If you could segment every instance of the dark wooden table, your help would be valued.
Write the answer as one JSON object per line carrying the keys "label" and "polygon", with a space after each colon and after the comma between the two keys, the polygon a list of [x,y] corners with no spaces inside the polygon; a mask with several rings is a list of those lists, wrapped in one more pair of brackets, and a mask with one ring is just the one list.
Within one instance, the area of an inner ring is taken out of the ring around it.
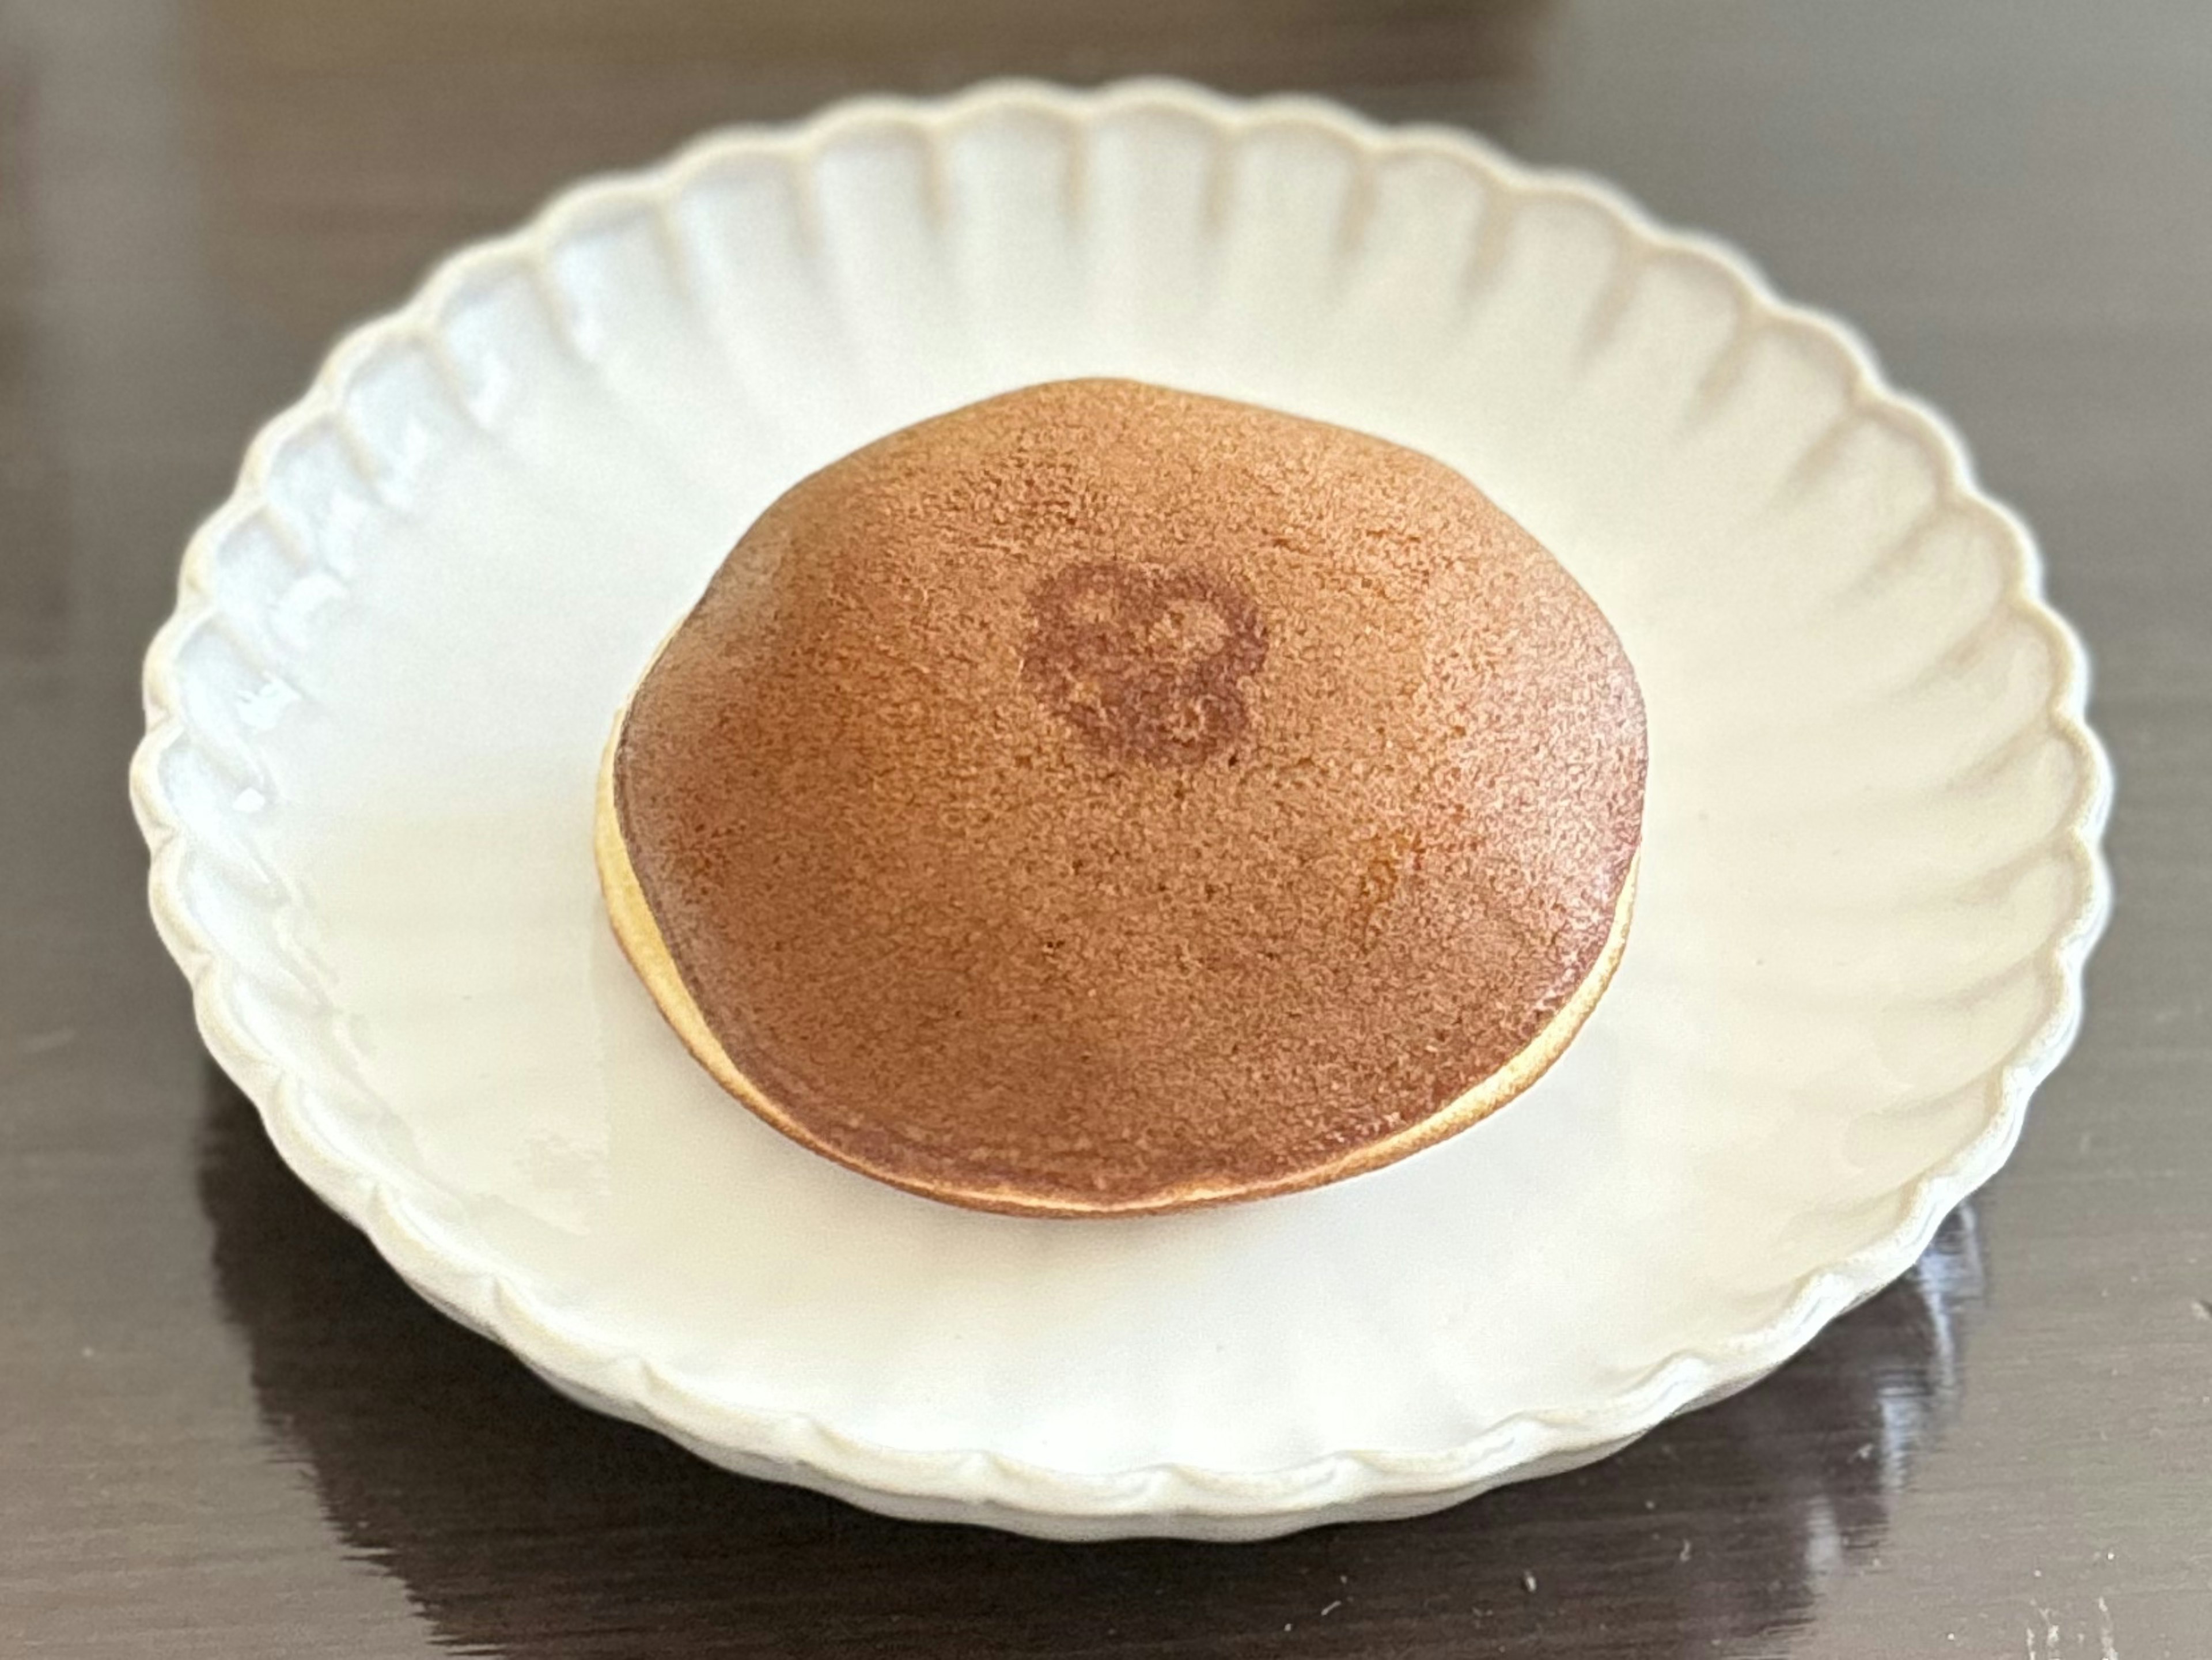
{"label": "dark wooden table", "polygon": [[[1948,1656],[2194,1660],[2212,1655],[2212,8],[2203,0],[1123,0],[1090,16],[1024,0],[634,0],[599,5],[500,0],[0,0],[0,1656],[805,1655]],[[2042,1094],[2019,1158],[1912,1274],[1767,1383],[1596,1467],[1414,1523],[1328,1529],[1263,1546],[1070,1548],[881,1520],[811,1495],[741,1481],[558,1401],[499,1352],[436,1317],[290,1177],[194,1038],[183,986],[144,920],[142,850],[124,800],[142,644],[168,606],[177,551],[259,418],[294,396],[337,328],[389,303],[449,243],[507,225],[574,173],[647,161],[706,125],[793,115],[848,90],[943,88],[1008,70],[1078,80],[1164,70],[1242,89],[1324,88],[1380,115],[1468,123],[1527,155],[1610,173],[1666,217],[1739,239],[1789,291],[1858,320],[1902,381],[1950,410],[2048,547],[2052,590],[2098,654],[2097,723],[2117,752],[2118,921],[2095,964],[2081,1046]]]}

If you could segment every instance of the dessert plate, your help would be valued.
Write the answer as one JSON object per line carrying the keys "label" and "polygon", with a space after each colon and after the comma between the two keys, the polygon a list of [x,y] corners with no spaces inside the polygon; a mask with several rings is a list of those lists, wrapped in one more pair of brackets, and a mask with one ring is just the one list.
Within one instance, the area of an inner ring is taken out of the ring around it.
{"label": "dessert plate", "polygon": [[[1913,1261],[1946,1212],[1999,1166],[2077,1023],[2081,966],[2103,918],[2106,764],[2081,721],[2086,671],[2018,520],[1983,496],[1950,429],[1887,386],[1848,331],[1776,300],[1734,252],[1657,228],[1602,185],[1523,168],[1460,133],[1377,128],[1310,100],[1243,103],[1144,82],[1083,94],[1002,83],[945,102],[848,104],[796,129],[714,135],[650,173],[579,185],[520,233],[462,251],[402,310],[357,331],[250,449],[234,496],[197,534],[145,676],[149,730],[132,770],[159,928],[190,977],[209,1048],[257,1103],[283,1155],[426,1296],[589,1405],[653,1426],[716,1462],[894,1512],[1062,1535],[1260,1536],[1323,1521],[1412,1514],[1592,1456],[1759,1377]],[[665,1027],[611,937],[591,861],[594,769],[611,716],[652,648],[750,518],[799,476],[890,429],[1005,387],[1081,373],[1124,374],[1273,404],[1425,448],[1471,476],[1558,553],[1610,613],[1649,699],[1652,765],[1638,919],[1615,985],[1565,1059],[1509,1110],[1408,1163],[1323,1190],[1213,1212],[1089,1225],[983,1216],[905,1196],[800,1151],[722,1095]]]}

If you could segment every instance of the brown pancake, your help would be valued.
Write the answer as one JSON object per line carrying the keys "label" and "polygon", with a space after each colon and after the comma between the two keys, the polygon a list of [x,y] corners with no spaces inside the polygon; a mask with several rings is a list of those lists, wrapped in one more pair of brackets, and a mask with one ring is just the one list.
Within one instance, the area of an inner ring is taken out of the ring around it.
{"label": "brown pancake", "polygon": [[1470,1124],[1540,1076],[1595,1005],[1626,940],[1645,776],[1644,713],[1632,671],[1604,617],[1547,551],[1470,483],[1434,459],[1346,429],[1132,382],[1091,380],[1033,386],[900,430],[800,482],[754,524],[652,665],[618,724],[602,785],[599,860],[617,933],[672,1024],[727,1089],[805,1146],[903,1189],[986,1209],[1069,1215],[1162,1210],[1299,1189],[1377,1166]]}

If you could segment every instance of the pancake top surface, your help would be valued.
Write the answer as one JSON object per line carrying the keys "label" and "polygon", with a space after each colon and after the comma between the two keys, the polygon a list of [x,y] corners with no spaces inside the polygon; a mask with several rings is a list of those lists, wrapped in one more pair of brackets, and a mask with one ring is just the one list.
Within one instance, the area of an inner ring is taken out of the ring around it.
{"label": "pancake top surface", "polygon": [[817,1146],[903,1185],[1094,1207],[1147,1203],[1196,1187],[1285,1186],[1426,1119],[1525,1049],[1600,959],[1638,839],[1645,761],[1644,710],[1631,666],[1596,606],[1538,544],[1463,478],[1429,458],[1348,429],[1131,382],[1092,380],[1030,387],[899,431],[801,482],[756,522],[637,689],[613,757],[613,801],[640,888],[705,1022],[736,1067]]}

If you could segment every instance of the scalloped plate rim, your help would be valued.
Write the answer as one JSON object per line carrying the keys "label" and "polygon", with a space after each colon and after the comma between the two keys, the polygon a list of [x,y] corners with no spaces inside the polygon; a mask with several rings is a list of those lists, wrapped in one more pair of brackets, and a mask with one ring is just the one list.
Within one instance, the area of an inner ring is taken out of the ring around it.
{"label": "scalloped plate rim", "polygon": [[[1890,386],[1869,346],[1841,319],[1778,298],[1753,261],[1724,240],[1660,226],[1613,185],[1577,171],[1522,165],[1474,134],[1431,124],[1389,126],[1310,94],[1238,100],[1175,80],[1148,76],[1080,91],[1029,79],[992,80],[944,99],[864,96],[835,103],[799,123],[717,129],[647,168],[586,177],[554,195],[518,229],[468,244],[435,263],[404,306],[346,331],[329,350],[305,394],[261,427],[247,448],[236,485],[186,544],[176,608],[149,645],[143,678],[148,729],[131,763],[131,800],[152,856],[148,893],[157,932],[191,982],[197,1024],[210,1051],[253,1102],[284,1160],[321,1199],[364,1232],[405,1280],[456,1320],[500,1341],[558,1389],[611,1414],[652,1426],[708,1459],[909,1517],[984,1523],[1055,1537],[1097,1538],[1140,1534],[1253,1539],[1329,1521],[1432,1511],[1504,1482],[1601,1457],[1677,1413],[1731,1394],[1790,1359],[1829,1321],[1897,1278],[1923,1252],[1946,1214],[2000,1168],[2021,1134],[2030,1096],[2069,1049],[2081,1023],[2084,964],[2110,918],[2112,886],[2100,842],[2113,792],[2109,759],[2086,721],[2089,662],[2075,631],[2045,600],[2043,559],[2026,524],[1980,487],[1966,444],[1938,410]],[[536,265],[562,233],[614,202],[664,198],[698,169],[733,154],[810,154],[869,122],[948,126],[1013,109],[1076,122],[1132,106],[1172,110],[1222,131],[1277,123],[1319,129],[1367,156],[1419,148],[1442,151],[1517,192],[1581,198],[1644,244],[1717,269],[1765,318],[1825,340],[1848,364],[1856,401],[1893,414],[1937,464],[1948,496],[1984,509],[2002,526],[2010,557],[2006,602],[2053,643],[2064,675],[2045,718],[2085,763],[2083,794],[2063,837],[2087,875],[2083,901],[2044,962],[2061,982],[2051,1017],[2001,1065],[1998,1110],[1966,1146],[1911,1183],[1905,1219],[1881,1238],[1805,1276],[1779,1315],[1723,1346],[1674,1352],[1596,1408],[1515,1414],[1446,1452],[1413,1456],[1354,1447],[1260,1474],[1164,1462],[1105,1474],[1056,1470],[980,1448],[906,1450],[845,1435],[808,1414],[723,1406],[686,1390],[637,1355],[605,1349],[570,1334],[494,1268],[433,1244],[404,1199],[332,1152],[314,1123],[312,1084],[263,1054],[231,1009],[235,974],[193,917],[185,891],[191,840],[161,776],[163,757],[192,735],[178,696],[178,650],[215,611],[204,575],[228,527],[258,507],[275,457],[295,434],[325,418],[346,431],[343,398],[354,368],[392,339],[428,333],[452,294],[479,271],[519,259]]]}

